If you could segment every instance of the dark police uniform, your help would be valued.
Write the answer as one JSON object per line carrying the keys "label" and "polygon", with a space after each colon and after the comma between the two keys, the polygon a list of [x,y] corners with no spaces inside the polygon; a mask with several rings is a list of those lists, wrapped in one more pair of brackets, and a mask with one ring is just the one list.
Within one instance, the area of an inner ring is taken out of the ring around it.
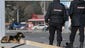
{"label": "dark police uniform", "polygon": [[68,18],[66,14],[66,10],[64,5],[59,2],[61,1],[57,0],[55,0],[49,5],[45,18],[45,22],[48,23],[49,23],[49,44],[52,45],[53,45],[53,42],[56,29],[57,31],[57,45],[60,46],[62,39],[62,27],[64,24],[64,22],[68,20]]}
{"label": "dark police uniform", "polygon": [[79,32],[80,36],[80,48],[81,48],[81,45],[83,45],[84,39],[84,31],[85,19],[85,2],[81,0],[80,1],[78,0],[74,0],[76,1],[72,1],[71,4],[69,12],[70,13],[71,21],[72,25],[71,23],[71,32],[70,39],[70,43],[73,47],[73,44],[77,30],[79,29],[80,34]]}

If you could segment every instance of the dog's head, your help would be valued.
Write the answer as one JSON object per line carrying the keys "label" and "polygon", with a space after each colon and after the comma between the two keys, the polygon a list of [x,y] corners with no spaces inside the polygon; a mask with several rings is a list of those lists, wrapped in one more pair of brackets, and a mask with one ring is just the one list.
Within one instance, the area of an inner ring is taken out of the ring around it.
{"label": "dog's head", "polygon": [[16,36],[21,38],[25,38],[24,34],[20,32],[18,32]]}

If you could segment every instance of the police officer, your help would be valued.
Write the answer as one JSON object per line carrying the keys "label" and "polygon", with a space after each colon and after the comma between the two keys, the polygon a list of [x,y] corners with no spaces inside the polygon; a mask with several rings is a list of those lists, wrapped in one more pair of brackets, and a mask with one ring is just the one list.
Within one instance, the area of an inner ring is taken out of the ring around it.
{"label": "police officer", "polygon": [[68,48],[73,48],[73,44],[77,30],[79,29],[80,39],[80,48],[83,48],[84,38],[84,32],[85,18],[85,2],[82,0],[75,0],[71,2],[69,13],[70,15],[71,21],[72,25],[71,23],[71,28],[70,41],[69,45],[70,47]]}
{"label": "police officer", "polygon": [[53,45],[54,37],[56,29],[57,31],[57,46],[60,46],[62,39],[62,27],[64,24],[64,22],[68,20],[68,18],[66,14],[66,10],[64,5],[60,3],[60,0],[55,0],[51,3],[50,4],[48,8],[47,12],[45,16],[45,20],[46,24],[49,24],[49,44],[52,45]]}

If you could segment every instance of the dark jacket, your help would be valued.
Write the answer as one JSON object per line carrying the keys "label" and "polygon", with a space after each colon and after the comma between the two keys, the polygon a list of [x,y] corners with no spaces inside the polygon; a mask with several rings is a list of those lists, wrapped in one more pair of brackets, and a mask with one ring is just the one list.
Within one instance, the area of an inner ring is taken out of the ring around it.
{"label": "dark jacket", "polygon": [[85,16],[84,19],[82,18],[85,12],[85,10],[84,12],[85,8],[83,9],[79,9],[78,7],[85,7],[85,4],[84,6],[85,2],[83,1],[72,1],[71,3],[69,12],[71,19],[72,26],[77,26],[84,25],[83,21],[84,22],[83,20],[85,19]]}
{"label": "dark jacket", "polygon": [[63,25],[66,20],[67,22],[68,18],[66,12],[65,6],[62,4],[56,1],[55,1],[51,3],[50,4],[48,8],[47,12],[45,16],[45,22],[48,23],[48,22],[53,25],[56,24],[62,24]]}

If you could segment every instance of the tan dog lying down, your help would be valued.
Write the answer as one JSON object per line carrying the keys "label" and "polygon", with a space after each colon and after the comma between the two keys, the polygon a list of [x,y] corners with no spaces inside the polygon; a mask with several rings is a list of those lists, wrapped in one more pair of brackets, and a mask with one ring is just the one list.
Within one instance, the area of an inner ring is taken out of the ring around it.
{"label": "tan dog lying down", "polygon": [[4,36],[1,41],[1,43],[19,43],[20,41],[20,39],[25,38],[24,34],[20,32],[19,32],[14,36],[9,35],[11,36]]}

